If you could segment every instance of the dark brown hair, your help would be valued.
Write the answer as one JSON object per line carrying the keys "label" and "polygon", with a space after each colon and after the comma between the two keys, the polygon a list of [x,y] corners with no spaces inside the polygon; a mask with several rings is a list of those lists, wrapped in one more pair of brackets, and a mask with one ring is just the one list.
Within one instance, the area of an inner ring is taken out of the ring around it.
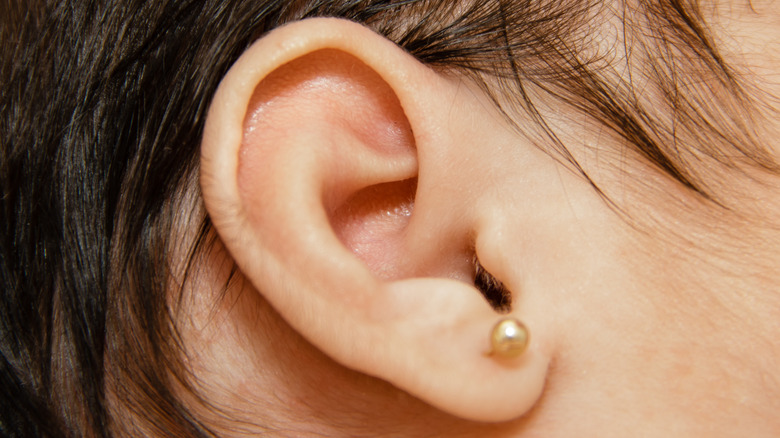
{"label": "dark brown hair", "polygon": [[[211,432],[181,401],[175,388],[190,388],[172,315],[171,287],[180,260],[173,260],[176,231],[184,222],[201,231],[187,252],[191,262],[210,245],[209,223],[196,198],[184,195],[197,192],[198,148],[207,108],[221,78],[240,54],[256,39],[284,23],[316,16],[341,17],[363,23],[394,41],[426,64],[479,80],[507,113],[518,110],[531,117],[547,135],[549,150],[579,167],[539,110],[534,96],[543,94],[594,118],[629,144],[634,152],[702,197],[713,197],[699,162],[748,165],[777,171],[777,166],[751,134],[750,97],[714,46],[695,0],[643,0],[604,2],[584,0],[287,0],[30,1],[2,0],[0,86],[0,216],[2,245],[0,273],[0,434],[7,436],[104,436],[120,433],[113,406],[125,406],[147,422],[138,429],[169,436],[211,436]],[[600,52],[606,29],[612,29],[616,37]],[[627,69],[624,76],[613,75],[617,64]],[[657,98],[652,101],[642,91],[651,88]]]}

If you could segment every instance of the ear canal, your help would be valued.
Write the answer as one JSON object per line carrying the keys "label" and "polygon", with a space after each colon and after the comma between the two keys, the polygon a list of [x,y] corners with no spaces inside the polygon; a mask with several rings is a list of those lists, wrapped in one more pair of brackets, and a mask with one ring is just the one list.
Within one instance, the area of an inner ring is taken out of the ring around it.
{"label": "ear canal", "polygon": [[508,362],[487,357],[491,331],[499,317],[473,285],[472,228],[469,210],[455,211],[443,201],[441,177],[451,178],[446,153],[458,140],[447,136],[447,114],[459,93],[458,85],[442,78],[390,42],[362,26],[342,20],[315,19],[284,26],[261,39],[240,58],[222,82],[210,109],[202,145],[201,184],[205,205],[224,244],[244,274],[293,328],[340,364],[383,379],[449,413],[473,420],[496,421],[512,419],[530,410],[543,389],[549,359],[536,342],[522,356]]}
{"label": "ear canal", "polygon": [[404,277],[407,267],[402,266],[402,239],[414,207],[414,196],[416,188],[416,178],[395,182],[378,184],[362,190],[354,194],[342,205],[331,213],[331,222],[340,240],[348,248],[359,258],[365,262],[374,275],[386,280]]}

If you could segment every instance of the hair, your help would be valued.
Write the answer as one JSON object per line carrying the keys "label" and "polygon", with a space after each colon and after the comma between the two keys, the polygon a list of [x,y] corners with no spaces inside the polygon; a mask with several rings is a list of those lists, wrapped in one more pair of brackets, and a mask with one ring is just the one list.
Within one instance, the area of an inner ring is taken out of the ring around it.
{"label": "hair", "polygon": [[[118,418],[124,409],[144,422],[137,430],[169,436],[209,436],[213,434],[181,398],[182,388],[195,394],[174,321],[176,289],[182,287],[182,276],[213,243],[210,223],[199,202],[197,180],[199,146],[207,109],[223,75],[249,45],[277,26],[309,17],[341,17],[367,25],[430,66],[477,79],[505,112],[522,111],[546,133],[550,150],[580,169],[538,107],[538,96],[545,95],[595,119],[628,144],[632,152],[702,197],[712,197],[701,162],[751,166],[776,171],[778,166],[751,133],[751,95],[716,50],[696,0],[628,0],[609,2],[581,0],[357,0],[237,1],[223,0],[93,1],[3,0],[0,4],[0,44],[3,48],[0,69],[0,222],[2,243],[0,274],[0,434],[6,436],[105,436],[129,432]],[[199,231],[195,237],[183,243],[170,236],[180,236],[183,224]]]}

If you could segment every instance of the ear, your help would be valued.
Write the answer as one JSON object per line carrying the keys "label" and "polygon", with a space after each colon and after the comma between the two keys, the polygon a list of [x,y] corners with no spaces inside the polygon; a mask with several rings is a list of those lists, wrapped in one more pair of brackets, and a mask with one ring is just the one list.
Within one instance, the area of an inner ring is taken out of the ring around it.
{"label": "ear", "polygon": [[[532,407],[543,389],[549,360],[544,335],[535,332],[528,350],[520,358],[504,359],[487,355],[491,329],[500,317],[474,285],[474,260],[482,248],[490,249],[489,239],[479,240],[485,221],[473,207],[468,184],[484,174],[469,167],[469,157],[461,155],[479,140],[479,129],[493,129],[457,107],[467,96],[460,84],[424,66],[388,40],[357,24],[335,19],[312,19],[281,27],[255,43],[234,65],[221,84],[209,112],[202,147],[201,182],[204,201],[215,228],[241,270],[294,329],[341,364],[387,381],[445,411],[471,420],[500,421],[521,416]],[[453,125],[476,126],[471,138],[454,136]]]}

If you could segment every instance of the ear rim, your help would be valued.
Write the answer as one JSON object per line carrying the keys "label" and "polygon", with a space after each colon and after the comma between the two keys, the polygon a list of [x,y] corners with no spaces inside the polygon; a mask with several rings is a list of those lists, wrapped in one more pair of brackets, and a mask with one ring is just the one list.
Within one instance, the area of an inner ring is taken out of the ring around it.
{"label": "ear rim", "polygon": [[[262,68],[253,60],[261,53],[273,53],[262,63],[267,66],[280,66],[319,50],[333,49],[352,54],[379,73],[391,87],[417,88],[412,83],[400,84],[398,75],[382,75],[381,71],[394,71],[392,57],[379,57],[375,47],[367,45],[368,41],[385,45],[388,50],[381,53],[396,53],[396,46],[365,27],[347,20],[335,18],[311,18],[280,27],[256,42],[238,59],[225,76],[213,99],[206,120],[201,151],[201,161],[213,162],[212,166],[201,166],[200,180],[224,179],[224,172],[237,170],[239,163],[238,154],[216,153],[206,145],[215,144],[216,136],[225,136],[221,142],[232,145],[237,152],[241,144],[243,122],[254,88],[275,68]],[[217,205],[243,214],[237,183],[230,186],[201,184],[206,205]],[[345,32],[353,32],[367,36],[365,38],[345,37]],[[428,118],[423,114],[409,114],[409,118]],[[210,173],[211,168],[224,170],[221,175]],[[334,24],[347,29],[333,32]],[[417,62],[411,56],[406,54],[407,61]],[[306,26],[309,32],[300,32],[301,26]],[[421,68],[418,73],[424,75],[428,72]],[[233,110],[226,112],[227,107]]]}
{"label": "ear rim", "polygon": [[[315,295],[294,303],[293,294],[269,302],[297,331],[332,358],[345,366],[386,380],[441,409],[464,418],[489,422],[511,420],[529,411],[540,396],[545,383],[549,361],[545,349],[532,345],[523,357],[509,362],[485,357],[490,331],[498,316],[474,289],[454,280],[414,279],[383,283],[366,274],[352,282],[377,294],[398,297],[425,290],[428,299],[424,302],[431,320],[442,320],[441,315],[459,314],[472,316],[440,321],[452,343],[469,345],[457,354],[472,359],[447,362],[446,357],[432,357],[430,349],[436,350],[435,334],[430,335],[435,343],[424,345],[416,343],[421,333],[398,325],[398,319],[388,318],[380,307],[388,301],[376,302],[362,318],[366,331],[333,334],[354,339],[331,348],[323,348],[321,338],[304,331],[305,318],[290,319],[291,306],[297,306],[296,312],[313,315],[326,306],[324,298]],[[272,32],[252,45],[228,72],[214,97],[205,126],[201,156],[201,186],[204,202],[217,232],[232,255],[241,241],[256,241],[241,195],[237,177],[244,125],[251,97],[261,80],[280,66],[319,50],[336,49],[352,55],[374,70],[395,90],[406,90],[398,97],[416,136],[436,136],[435,132],[426,132],[425,126],[435,126],[437,121],[409,96],[423,96],[432,92],[422,89],[427,77],[432,84],[442,79],[394,44],[359,24],[335,18],[316,18],[289,24]],[[251,270],[252,266],[263,265],[263,270],[279,277],[291,275],[280,260],[251,244],[235,261],[242,270]],[[416,346],[401,357],[389,348],[381,348],[388,343]],[[356,357],[355,349],[358,345],[364,348],[379,346],[371,358]],[[453,389],[453,383],[474,375],[473,382]],[[506,379],[513,376],[517,391],[507,390]],[[395,326],[392,337],[388,337],[386,328]],[[441,307],[442,298],[446,298],[447,310]],[[428,374],[413,373],[424,368]],[[422,321],[420,328],[431,321]],[[517,368],[526,370],[518,374]]]}

